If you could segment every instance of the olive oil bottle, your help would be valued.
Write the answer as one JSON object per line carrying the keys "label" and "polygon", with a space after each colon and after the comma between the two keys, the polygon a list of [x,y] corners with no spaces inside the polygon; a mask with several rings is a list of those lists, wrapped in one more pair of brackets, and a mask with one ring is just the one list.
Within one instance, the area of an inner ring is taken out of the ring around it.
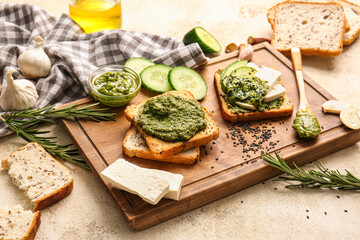
{"label": "olive oil bottle", "polygon": [[122,23],[121,0],[69,0],[69,9],[70,17],[83,28],[86,33],[90,33],[104,30],[109,29],[116,29],[121,28]]}

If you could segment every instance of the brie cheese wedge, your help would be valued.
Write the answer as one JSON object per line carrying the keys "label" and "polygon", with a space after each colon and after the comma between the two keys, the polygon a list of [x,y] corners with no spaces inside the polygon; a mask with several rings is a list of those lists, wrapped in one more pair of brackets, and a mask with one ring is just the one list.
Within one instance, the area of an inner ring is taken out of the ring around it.
{"label": "brie cheese wedge", "polygon": [[148,170],[148,169],[137,166],[123,159],[118,159],[104,170],[101,173],[101,177],[106,181],[110,183],[114,187],[137,195],[145,201],[149,203],[154,205],[158,203],[162,197],[169,192],[169,183],[154,172]]}
{"label": "brie cheese wedge", "polygon": [[255,72],[254,76],[259,78],[264,81],[268,84],[268,91],[270,91],[279,81],[281,77],[281,72],[265,66],[262,66],[260,70],[256,73]]}
{"label": "brie cheese wedge", "polygon": [[241,107],[252,110],[256,110],[256,107],[250,104],[240,102],[236,102],[234,103]]}
{"label": "brie cheese wedge", "polygon": [[281,85],[283,84],[277,83],[263,98],[264,102],[270,102],[281,97],[285,96],[286,92],[286,89]]}

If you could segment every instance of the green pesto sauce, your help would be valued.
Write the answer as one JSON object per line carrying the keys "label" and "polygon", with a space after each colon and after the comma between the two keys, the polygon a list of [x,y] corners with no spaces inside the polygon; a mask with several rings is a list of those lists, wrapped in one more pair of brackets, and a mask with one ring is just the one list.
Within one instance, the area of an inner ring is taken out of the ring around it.
{"label": "green pesto sauce", "polygon": [[137,120],[138,124],[144,131],[150,135],[167,142],[185,141],[191,138],[200,131],[206,128],[207,122],[205,118],[205,114],[201,106],[198,102],[169,94],[156,97],[149,100],[144,104]]}
{"label": "green pesto sauce", "polygon": [[320,133],[321,132],[321,128],[316,118],[313,114],[307,112],[299,111],[297,113],[292,126],[296,131],[301,138],[313,138],[317,137]]}
{"label": "green pesto sauce", "polygon": [[102,94],[110,96],[124,96],[130,94],[136,90],[136,84],[134,79],[130,74],[123,71],[119,71],[115,72],[107,72],[101,75],[101,76],[94,80],[94,84],[97,91]]}
{"label": "green pesto sauce", "polygon": [[230,76],[227,85],[227,93],[226,98],[227,102],[233,105],[238,101],[244,103],[253,105],[257,108],[262,102],[263,98],[267,92],[267,84],[259,78],[250,76],[234,77]]}

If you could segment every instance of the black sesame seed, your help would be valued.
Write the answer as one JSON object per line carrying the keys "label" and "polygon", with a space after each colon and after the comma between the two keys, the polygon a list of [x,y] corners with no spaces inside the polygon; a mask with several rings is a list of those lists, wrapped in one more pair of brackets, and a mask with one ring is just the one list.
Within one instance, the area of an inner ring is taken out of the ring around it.
{"label": "black sesame seed", "polygon": [[307,219],[309,219],[309,216],[307,216]]}
{"label": "black sesame seed", "polygon": [[349,211],[345,210],[343,211],[346,213]]}

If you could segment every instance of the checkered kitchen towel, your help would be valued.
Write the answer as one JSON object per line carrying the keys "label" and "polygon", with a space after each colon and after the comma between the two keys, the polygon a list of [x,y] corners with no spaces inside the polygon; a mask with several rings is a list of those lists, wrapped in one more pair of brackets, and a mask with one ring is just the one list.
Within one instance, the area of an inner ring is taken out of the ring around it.
{"label": "checkered kitchen towel", "polygon": [[[89,94],[87,82],[89,75],[99,66],[111,64],[123,64],[128,59],[134,57],[143,57],[152,60],[156,63],[160,63],[174,67],[182,65],[192,68],[205,63],[206,59],[198,44],[193,44],[186,46],[178,39],[146,33],[122,30],[110,30],[89,34],[84,34],[80,27],[65,14],[58,19],[38,7],[29,4],[11,3],[9,4],[0,4],[0,78],[2,84],[6,83],[6,74],[10,67],[15,70],[13,75],[15,79],[24,78],[17,66],[17,57],[24,51],[34,46],[33,42],[38,35],[44,37],[44,49],[50,58],[52,63],[51,71],[48,76],[35,81],[39,97],[36,107],[42,107],[52,104],[61,104],[85,97]],[[6,135],[7,130],[0,124],[0,136]]]}

